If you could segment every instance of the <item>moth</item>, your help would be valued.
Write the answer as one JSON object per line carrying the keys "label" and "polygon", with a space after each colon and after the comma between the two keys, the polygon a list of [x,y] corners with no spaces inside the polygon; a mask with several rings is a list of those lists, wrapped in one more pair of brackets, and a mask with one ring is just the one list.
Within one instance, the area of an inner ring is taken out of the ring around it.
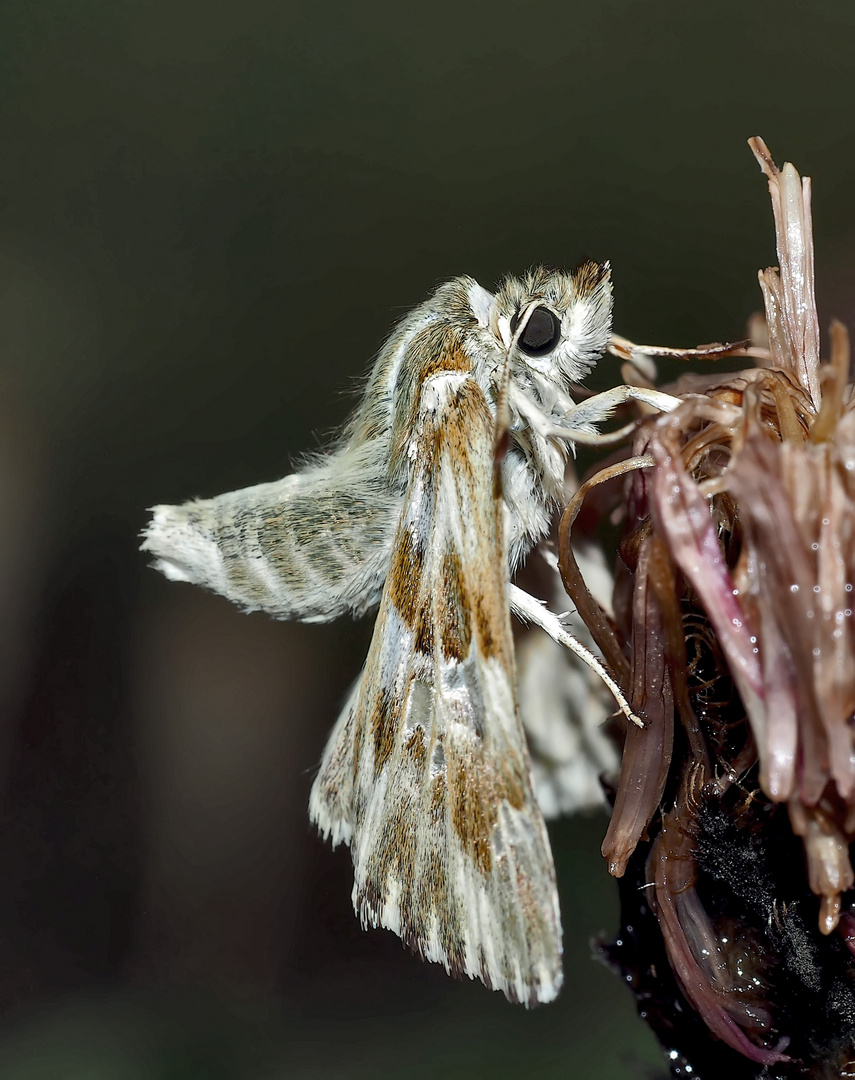
{"label": "moth", "polygon": [[335,445],[284,479],[177,506],[155,506],[142,546],[168,578],[203,585],[249,610],[311,622],[379,609],[366,663],[335,725],[311,791],[310,818],[333,844],[348,843],[354,864],[353,904],[364,926],[389,927],[418,955],[457,976],[475,977],[527,1006],[554,999],[562,983],[562,936],[554,867],[546,828],[532,788],[529,756],[517,701],[511,611],[542,627],[599,671],[629,719],[636,719],[600,661],[565,630],[559,617],[511,581],[529,552],[546,534],[563,489],[567,457],[576,441],[608,441],[596,431],[618,403],[634,397],[668,409],[674,400],[652,390],[620,386],[576,404],[570,387],[589,373],[606,348],[611,329],[612,293],[609,265],[587,262],[573,273],[539,268],[504,280],[493,295],[468,276],[451,279],[401,321],[375,360],[360,403]]}

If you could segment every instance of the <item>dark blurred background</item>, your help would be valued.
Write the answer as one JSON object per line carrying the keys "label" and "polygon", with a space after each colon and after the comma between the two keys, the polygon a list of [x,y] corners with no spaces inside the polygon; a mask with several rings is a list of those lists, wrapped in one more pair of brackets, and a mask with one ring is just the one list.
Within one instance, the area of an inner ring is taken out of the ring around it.
{"label": "dark blurred background", "polygon": [[[616,893],[598,853],[605,817],[566,821],[552,828],[566,937],[566,987],[558,1003],[530,1013],[414,960],[389,933],[362,933],[350,909],[350,858],[315,838],[305,815],[311,778],[342,695],[365,655],[368,626],[301,627],[238,614],[226,602],[157,577],[136,549],[147,506],[277,478],[346,416],[358,377],[396,319],[443,278],[467,271],[485,284],[538,261],[574,266],[584,255],[613,261],[618,330],[638,340],[686,344],[739,336],[760,299],[755,271],[775,260],[767,188],[744,142],[755,133],[813,177],[820,317],[852,320],[855,142],[852,129],[855,8],[845,0],[822,4],[605,0],[422,4],[84,0],[3,0],[0,16],[0,1077],[267,1080],[280,1077],[442,1076],[631,1078],[663,1075],[657,1051],[619,980],[591,959],[591,938],[617,930]],[[593,381],[603,387],[618,377],[608,360]]]}

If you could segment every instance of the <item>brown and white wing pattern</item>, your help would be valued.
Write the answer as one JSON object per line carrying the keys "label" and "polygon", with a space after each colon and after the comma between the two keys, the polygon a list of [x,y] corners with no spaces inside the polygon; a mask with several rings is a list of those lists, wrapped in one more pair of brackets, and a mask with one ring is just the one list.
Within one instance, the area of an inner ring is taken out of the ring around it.
{"label": "brown and white wing pattern", "polygon": [[364,924],[391,928],[417,953],[456,975],[474,977],[528,1005],[553,999],[561,984],[561,929],[554,869],[546,828],[532,791],[529,761],[516,700],[502,501],[494,470],[494,420],[483,391],[468,372],[438,372],[424,380],[418,400],[418,417],[409,448],[412,472],[365,670],[331,736],[311,797],[310,814],[323,833],[350,844],[355,870],[354,905]]}

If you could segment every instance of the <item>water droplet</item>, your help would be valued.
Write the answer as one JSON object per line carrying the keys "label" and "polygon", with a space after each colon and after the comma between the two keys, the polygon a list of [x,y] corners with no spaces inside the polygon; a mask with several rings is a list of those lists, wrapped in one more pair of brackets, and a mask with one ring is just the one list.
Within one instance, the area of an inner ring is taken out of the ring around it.
{"label": "water droplet", "polygon": [[812,650],[812,654],[815,658],[819,658],[821,654],[821,649],[817,647]]}
{"label": "water droplet", "polygon": [[821,591],[821,587],[818,585],[813,586],[813,591],[816,595],[817,594]]}
{"label": "water droplet", "polygon": [[811,549],[816,552],[819,548],[819,544],[815,542],[811,544]]}

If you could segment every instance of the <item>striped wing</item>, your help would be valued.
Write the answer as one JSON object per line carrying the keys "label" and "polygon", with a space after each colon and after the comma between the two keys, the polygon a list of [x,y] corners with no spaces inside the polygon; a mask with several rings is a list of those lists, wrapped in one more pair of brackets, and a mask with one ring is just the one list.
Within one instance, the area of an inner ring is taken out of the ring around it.
{"label": "striped wing", "polygon": [[420,393],[417,428],[409,450],[414,465],[365,670],[332,734],[311,798],[311,815],[324,833],[350,844],[355,868],[354,904],[364,924],[388,927],[424,958],[442,964],[451,974],[475,977],[528,1005],[553,999],[561,984],[561,930],[554,870],[546,829],[532,792],[528,754],[517,708],[501,498],[494,469],[494,421],[483,392],[467,373],[446,373],[427,378]]}

